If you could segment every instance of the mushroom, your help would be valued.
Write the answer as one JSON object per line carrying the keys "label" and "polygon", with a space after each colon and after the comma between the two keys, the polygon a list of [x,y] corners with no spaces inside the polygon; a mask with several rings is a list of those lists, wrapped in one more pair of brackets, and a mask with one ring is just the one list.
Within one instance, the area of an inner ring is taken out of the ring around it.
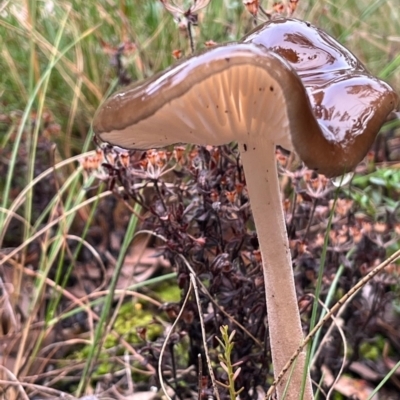
{"label": "mushroom", "polygon": [[[142,149],[157,148],[179,143],[190,143],[200,145],[221,145],[234,141],[238,142],[259,243],[262,255],[270,340],[275,377],[303,340],[302,330],[294,283],[291,258],[281,200],[275,155],[276,144],[296,152],[307,166],[330,177],[337,176],[350,171],[362,160],[387,117],[397,106],[398,98],[390,86],[370,75],[354,55],[325,33],[306,22],[292,19],[278,19],[260,26],[240,42],[215,47],[186,59],[165,71],[116,93],[101,106],[95,117],[93,125],[94,131],[103,141],[129,149]],[[288,380],[287,400],[298,399],[305,366],[305,356],[302,352],[289,379],[285,378],[277,388],[278,398],[282,398]],[[311,384],[308,377],[304,399],[313,399]]]}

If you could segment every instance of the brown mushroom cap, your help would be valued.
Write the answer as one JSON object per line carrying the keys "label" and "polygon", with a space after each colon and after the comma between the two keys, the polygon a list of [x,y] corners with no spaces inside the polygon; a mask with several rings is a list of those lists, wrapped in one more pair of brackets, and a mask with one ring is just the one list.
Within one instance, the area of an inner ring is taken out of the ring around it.
{"label": "brown mushroom cap", "polygon": [[371,76],[354,56],[325,33],[307,23],[296,20],[281,19],[264,24],[244,39],[242,43],[234,43],[214,48],[189,58],[161,73],[145,81],[124,89],[107,100],[98,111],[93,124],[94,131],[104,141],[126,148],[145,149],[179,143],[186,143],[219,145],[237,140],[245,145],[249,134],[258,136],[290,150],[294,149],[308,166],[328,176],[335,176],[352,170],[367,152],[381,126],[398,102],[397,96],[387,84]]}
{"label": "brown mushroom cap", "polygon": [[[352,170],[363,158],[372,144],[378,132],[390,113],[398,107],[398,96],[388,84],[370,75],[358,59],[349,51],[325,32],[307,22],[288,19],[279,19],[259,27],[241,40],[245,43],[253,43],[261,45],[286,59],[300,77],[309,95],[309,100],[316,119],[321,127],[321,131],[329,143],[334,143],[336,148],[333,153],[326,152],[325,148],[316,150],[323,157],[334,155],[338,167],[345,159],[346,171]],[[295,149],[306,165],[328,175],[337,175],[339,171],[327,170],[321,166],[323,161],[316,160],[310,152],[308,144],[293,139]]]}

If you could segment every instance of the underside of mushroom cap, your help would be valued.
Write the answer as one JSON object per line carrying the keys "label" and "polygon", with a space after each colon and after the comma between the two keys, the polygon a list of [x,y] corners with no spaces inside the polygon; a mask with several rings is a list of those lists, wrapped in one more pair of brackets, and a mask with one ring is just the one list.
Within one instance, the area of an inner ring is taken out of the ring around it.
{"label": "underside of mushroom cap", "polygon": [[290,150],[294,149],[307,166],[329,176],[336,176],[352,170],[362,160],[387,116],[397,107],[398,98],[390,86],[367,73],[357,58],[324,32],[302,21],[282,19],[267,23],[258,28],[240,43],[234,43],[213,48],[184,60],[166,71],[140,83],[124,89],[107,100],[98,111],[93,124],[94,131],[104,141],[126,148],[145,149],[179,143],[186,143],[219,145],[237,140],[245,145],[249,135],[258,136]]}
{"label": "underside of mushroom cap", "polygon": [[257,135],[276,144],[292,150],[290,128],[290,119],[297,119],[296,130],[308,130],[310,135],[319,133],[319,128],[314,119],[306,90],[298,76],[286,61],[259,45],[235,43],[214,48],[203,53],[192,57],[144,82],[123,90],[106,101],[97,113],[93,125],[94,131],[102,140],[126,148],[145,149],[179,143],[186,143],[220,145],[235,141],[245,142],[249,135]]}

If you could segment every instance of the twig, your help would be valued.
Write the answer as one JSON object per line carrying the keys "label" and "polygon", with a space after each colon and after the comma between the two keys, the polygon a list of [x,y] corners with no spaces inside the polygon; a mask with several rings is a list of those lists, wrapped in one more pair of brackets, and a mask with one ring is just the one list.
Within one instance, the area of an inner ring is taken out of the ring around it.
{"label": "twig", "polygon": [[[0,369],[2,369],[11,380],[11,382],[6,381],[2,381],[6,384],[5,385],[13,385],[17,386],[17,389],[20,394],[22,399],[27,400],[29,400],[29,398],[26,393],[21,382],[19,382],[16,376],[8,369],[2,365],[0,365]],[[5,389],[6,386],[4,386]]]}
{"label": "twig", "polygon": [[170,396],[168,395],[162,376],[162,362],[163,356],[165,352],[166,347],[175,327],[179,321],[183,313],[189,298],[191,292],[193,287],[192,286],[192,282],[190,282],[190,285],[181,308],[166,337],[162,346],[158,363],[158,372],[160,383],[160,385],[164,393],[168,400],[172,400]]}
{"label": "twig", "polygon": [[203,368],[201,355],[199,352],[198,357],[198,400],[201,400],[202,396],[202,377],[203,373],[202,368]]}
{"label": "twig", "polygon": [[[339,322],[339,316],[345,308],[344,306],[340,311],[336,317],[331,316],[333,323],[330,327],[328,331],[330,333],[334,326],[337,328],[343,342],[343,354],[344,354],[340,369],[329,390],[326,396],[326,400],[330,400],[329,399],[336,384],[340,378],[342,374],[344,367],[346,358],[347,350],[347,344],[345,335],[342,327],[343,321],[341,318]],[[326,312],[330,312],[328,308],[319,298],[318,300],[319,304],[324,308]],[[329,339],[325,335],[324,339],[321,343],[320,348],[322,347],[323,343]]]}
{"label": "twig", "polygon": [[338,301],[308,335],[303,342],[285,365],[269,389],[265,397],[266,400],[271,400],[276,387],[304,348],[313,338],[317,332],[339,309],[355,294],[367,283],[371,280],[388,265],[400,258],[400,249],[391,256],[371,271],[363,278]]}
{"label": "twig", "polygon": [[191,50],[192,54],[194,53],[195,49],[194,41],[193,37],[192,28],[192,24],[189,20],[187,23],[187,29],[189,40]]}
{"label": "twig", "polygon": [[[191,272],[190,273],[190,279],[193,285],[197,304],[199,312],[199,316],[202,334],[203,344],[205,355],[207,362],[210,376],[215,396],[219,400],[220,399],[215,377],[212,366],[211,361],[208,350],[207,343],[205,328],[204,324],[204,320],[201,308],[201,304],[195,275],[190,267]],[[187,261],[184,262],[188,265]],[[182,256],[183,260],[185,258]]]}

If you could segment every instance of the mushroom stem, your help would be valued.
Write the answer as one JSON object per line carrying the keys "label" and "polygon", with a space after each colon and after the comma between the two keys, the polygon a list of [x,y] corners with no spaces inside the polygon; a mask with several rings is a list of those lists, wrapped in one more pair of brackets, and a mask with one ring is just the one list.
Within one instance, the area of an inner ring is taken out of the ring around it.
{"label": "mushroom stem", "polygon": [[[275,378],[303,341],[303,336],[294,282],[291,256],[282,206],[275,154],[275,144],[260,137],[251,138],[250,134],[248,142],[240,144],[241,158],[244,169],[249,196],[263,262],[263,268],[267,307],[269,334]],[[303,351],[299,356],[290,380],[285,400],[298,400],[304,372],[308,374],[303,400],[309,400],[313,399],[310,377],[305,365],[305,354]],[[288,373],[277,387],[278,399],[282,399],[289,375]]]}

